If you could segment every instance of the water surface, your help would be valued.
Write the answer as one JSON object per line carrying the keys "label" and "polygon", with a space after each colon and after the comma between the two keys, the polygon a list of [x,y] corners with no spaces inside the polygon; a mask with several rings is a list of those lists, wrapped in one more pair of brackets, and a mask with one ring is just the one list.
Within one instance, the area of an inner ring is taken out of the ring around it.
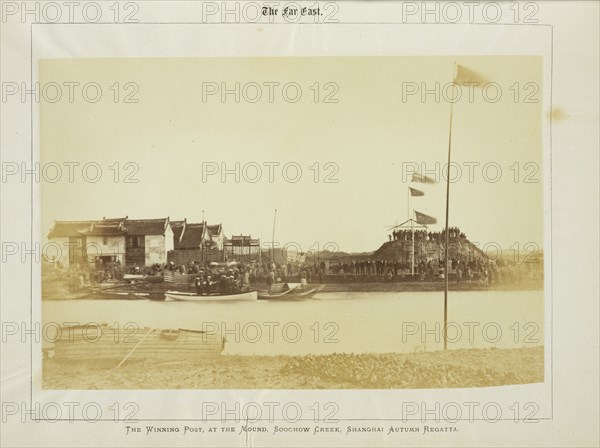
{"label": "water surface", "polygon": [[[200,303],[136,300],[72,300],[43,302],[43,318],[45,323],[54,322],[104,323],[122,326],[131,321],[140,327],[193,329],[224,333],[226,338],[225,353],[249,355],[288,355],[340,353],[379,353],[425,351],[435,351],[443,348],[443,292],[372,292],[368,293],[320,293],[310,300],[285,302],[281,301],[219,302]],[[543,291],[451,291],[449,295],[448,320],[449,348],[501,348],[530,347],[543,344]]]}

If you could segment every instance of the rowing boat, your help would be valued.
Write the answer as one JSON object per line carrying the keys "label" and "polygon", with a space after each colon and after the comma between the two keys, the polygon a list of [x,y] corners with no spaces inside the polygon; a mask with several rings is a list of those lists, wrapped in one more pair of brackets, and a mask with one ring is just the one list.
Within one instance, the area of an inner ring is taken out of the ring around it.
{"label": "rowing boat", "polygon": [[148,299],[150,294],[133,291],[106,291],[96,290],[92,292],[91,298],[101,300],[133,300]]}
{"label": "rowing boat", "polygon": [[168,291],[164,294],[167,299],[181,301],[201,302],[212,301],[238,301],[257,300],[257,292],[255,291],[235,294],[223,295],[200,295],[193,293],[174,291]]}
{"label": "rowing boat", "polygon": [[258,300],[300,300],[310,298],[320,290],[323,286],[314,287],[310,288],[306,286],[303,287],[301,283],[276,283],[272,285],[268,291],[262,291],[258,293]]}

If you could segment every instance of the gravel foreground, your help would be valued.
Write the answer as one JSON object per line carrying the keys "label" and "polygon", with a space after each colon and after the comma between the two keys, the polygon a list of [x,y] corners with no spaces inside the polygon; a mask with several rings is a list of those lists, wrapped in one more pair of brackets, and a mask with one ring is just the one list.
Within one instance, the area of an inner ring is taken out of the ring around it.
{"label": "gravel foreground", "polygon": [[120,368],[116,368],[118,362],[75,360],[69,361],[43,360],[43,388],[48,389],[395,389],[483,387],[544,382],[544,347],[529,348],[503,349],[471,349],[403,354],[346,354],[287,356],[243,356],[219,355],[206,358],[202,362],[174,361],[162,362],[158,359],[124,363]]}

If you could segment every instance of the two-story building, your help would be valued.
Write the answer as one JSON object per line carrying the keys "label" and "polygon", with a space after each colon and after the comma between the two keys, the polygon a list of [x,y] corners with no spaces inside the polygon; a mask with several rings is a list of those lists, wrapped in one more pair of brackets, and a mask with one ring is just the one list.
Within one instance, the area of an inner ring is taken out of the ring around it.
{"label": "two-story building", "polygon": [[172,229],[169,223],[169,218],[163,218],[161,219],[129,220],[125,223],[126,229],[126,256],[127,264],[148,265],[167,263],[167,253],[172,250],[174,241]]}
{"label": "two-story building", "polygon": [[137,264],[141,266],[157,263],[166,263],[168,252],[173,249],[173,235],[168,218],[141,220],[132,220],[125,218],[104,218],[100,220],[78,221],[55,221],[54,225],[48,236],[49,242],[55,243],[59,255],[56,259],[66,267],[74,263],[88,263],[92,264],[117,262],[126,265]]}

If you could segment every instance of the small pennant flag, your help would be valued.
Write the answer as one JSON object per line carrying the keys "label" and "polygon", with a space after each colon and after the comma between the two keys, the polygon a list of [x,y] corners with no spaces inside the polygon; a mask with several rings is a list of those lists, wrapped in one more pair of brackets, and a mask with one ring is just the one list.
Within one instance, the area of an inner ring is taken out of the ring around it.
{"label": "small pennant flag", "polygon": [[421,175],[420,173],[413,173],[412,176],[411,180],[412,182],[425,183],[431,184],[436,182],[435,180],[425,175]]}
{"label": "small pennant flag", "polygon": [[490,82],[479,74],[463,66],[457,64],[455,76],[454,81],[455,84],[462,85],[469,83],[475,87],[481,87]]}
{"label": "small pennant flag", "polygon": [[417,223],[425,225],[429,225],[436,224],[437,222],[436,218],[430,216],[423,213],[421,213],[415,210],[416,218]]}
{"label": "small pennant flag", "polygon": [[410,187],[409,186],[410,195],[413,196],[424,196],[425,193],[423,191]]}

